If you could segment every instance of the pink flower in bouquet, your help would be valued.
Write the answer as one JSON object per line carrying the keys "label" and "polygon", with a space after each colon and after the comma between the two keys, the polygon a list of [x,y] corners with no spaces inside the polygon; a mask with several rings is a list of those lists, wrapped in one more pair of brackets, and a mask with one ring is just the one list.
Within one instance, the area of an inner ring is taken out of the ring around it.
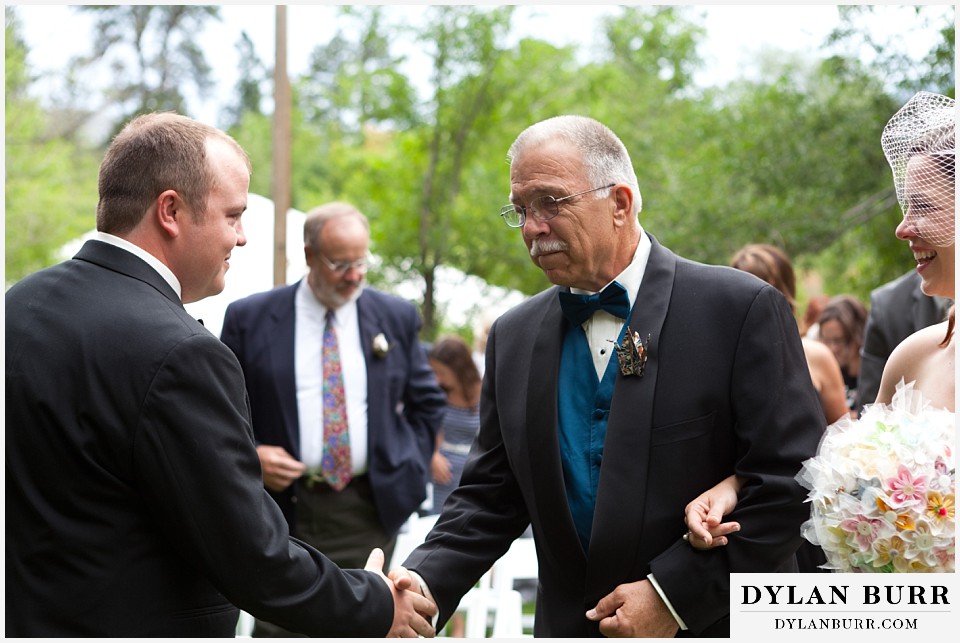
{"label": "pink flower in bouquet", "polygon": [[874,541],[877,537],[884,524],[882,520],[870,518],[861,514],[857,514],[855,518],[845,520],[840,523],[840,527],[845,531],[853,536],[860,550],[865,552],[870,550]]}
{"label": "pink flower in bouquet", "polygon": [[926,503],[926,476],[920,476],[914,477],[907,467],[902,464],[898,466],[898,476],[889,478],[886,483],[889,488],[891,499],[895,506],[899,507],[908,504]]}

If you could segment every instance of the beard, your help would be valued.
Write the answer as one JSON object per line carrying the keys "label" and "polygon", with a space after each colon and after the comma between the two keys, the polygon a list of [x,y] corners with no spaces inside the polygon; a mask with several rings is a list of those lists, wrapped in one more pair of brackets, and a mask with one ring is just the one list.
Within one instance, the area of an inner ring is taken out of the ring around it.
{"label": "beard", "polygon": [[361,294],[365,286],[365,280],[362,279],[355,282],[345,282],[341,281],[336,284],[330,284],[321,279],[316,279],[309,282],[312,290],[317,300],[327,308],[332,309],[337,309],[356,300]]}

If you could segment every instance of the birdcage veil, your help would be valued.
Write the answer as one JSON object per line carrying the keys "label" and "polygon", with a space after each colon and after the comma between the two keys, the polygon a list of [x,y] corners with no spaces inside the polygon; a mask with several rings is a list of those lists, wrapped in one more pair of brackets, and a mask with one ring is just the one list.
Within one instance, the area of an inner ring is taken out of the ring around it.
{"label": "birdcage veil", "polygon": [[919,92],[910,99],[890,120],[884,128],[881,139],[882,148],[892,170],[897,197],[905,217],[913,217],[918,230],[918,235],[936,245],[949,246],[955,242],[955,131],[956,119],[954,99],[929,92]]}

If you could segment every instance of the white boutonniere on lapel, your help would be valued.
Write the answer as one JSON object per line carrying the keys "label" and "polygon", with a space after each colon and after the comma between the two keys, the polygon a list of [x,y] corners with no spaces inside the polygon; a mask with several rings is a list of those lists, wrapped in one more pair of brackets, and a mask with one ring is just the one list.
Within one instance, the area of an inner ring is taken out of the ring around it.
{"label": "white boutonniere on lapel", "polygon": [[384,334],[379,332],[372,340],[372,350],[374,355],[378,358],[384,358],[390,349],[390,346]]}
{"label": "white boutonniere on lapel", "polygon": [[632,331],[627,325],[623,344],[614,343],[621,374],[625,376],[633,375],[642,377],[648,356],[648,349],[650,338],[649,333],[645,341],[641,341],[639,332]]}

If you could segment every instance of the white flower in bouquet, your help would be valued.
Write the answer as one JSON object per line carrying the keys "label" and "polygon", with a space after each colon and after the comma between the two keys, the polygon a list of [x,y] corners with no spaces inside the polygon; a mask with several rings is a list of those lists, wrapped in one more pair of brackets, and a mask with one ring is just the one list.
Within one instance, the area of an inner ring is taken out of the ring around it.
{"label": "white flower in bouquet", "polygon": [[890,405],[875,404],[866,406],[859,420],[844,418],[827,428],[816,457],[805,462],[796,479],[810,491],[811,517],[802,527],[803,537],[823,549],[827,558],[826,568],[844,572],[953,572],[955,567],[955,466],[954,453],[955,429],[954,414],[946,410],[931,408],[919,392],[901,382]]}

